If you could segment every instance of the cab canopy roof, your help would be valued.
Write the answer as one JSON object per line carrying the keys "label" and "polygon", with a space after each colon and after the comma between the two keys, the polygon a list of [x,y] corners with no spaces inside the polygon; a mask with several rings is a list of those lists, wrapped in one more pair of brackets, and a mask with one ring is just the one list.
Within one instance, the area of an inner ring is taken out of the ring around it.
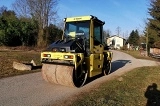
{"label": "cab canopy roof", "polygon": [[95,16],[91,15],[88,16],[84,16],[72,17],[65,18],[64,21],[67,22],[81,21],[83,21],[92,20],[97,21],[103,24],[104,24],[106,23],[100,20]]}

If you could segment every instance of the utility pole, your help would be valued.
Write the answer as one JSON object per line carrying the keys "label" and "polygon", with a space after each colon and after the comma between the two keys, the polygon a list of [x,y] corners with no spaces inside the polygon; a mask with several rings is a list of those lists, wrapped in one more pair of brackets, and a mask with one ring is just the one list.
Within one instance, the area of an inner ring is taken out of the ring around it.
{"label": "utility pole", "polygon": [[148,56],[148,27],[147,27],[146,40],[146,56]]}

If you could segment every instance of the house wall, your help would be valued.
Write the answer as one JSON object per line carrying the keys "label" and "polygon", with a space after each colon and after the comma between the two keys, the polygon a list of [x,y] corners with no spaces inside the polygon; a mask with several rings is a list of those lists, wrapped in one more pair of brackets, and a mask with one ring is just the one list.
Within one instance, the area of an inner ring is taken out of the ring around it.
{"label": "house wall", "polygon": [[[116,36],[114,36],[107,39],[107,44],[108,46],[113,45],[113,47],[116,48],[120,49],[120,47],[123,47],[124,43],[124,39],[120,37]],[[114,43],[113,40],[115,40],[115,45],[112,44]]]}

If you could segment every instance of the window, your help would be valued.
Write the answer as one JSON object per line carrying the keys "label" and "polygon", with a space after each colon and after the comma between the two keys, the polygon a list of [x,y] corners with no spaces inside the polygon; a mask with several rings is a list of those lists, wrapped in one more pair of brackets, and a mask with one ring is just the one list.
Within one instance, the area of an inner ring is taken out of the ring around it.
{"label": "window", "polygon": [[67,22],[65,26],[65,31],[64,29],[65,34],[64,35],[67,40],[79,38],[83,37],[81,38],[86,38],[84,39],[85,43],[85,47],[88,51],[89,50],[90,44],[89,38],[90,30],[90,21],[80,21],[76,22]]}
{"label": "window", "polygon": [[96,22],[94,24],[94,45],[98,45],[102,43],[102,25],[100,23]]}
{"label": "window", "polygon": [[90,22],[88,21],[81,21],[79,22],[67,22],[66,25],[65,32],[65,36],[70,36],[70,33],[74,33],[75,35],[75,37],[81,35],[83,35],[87,38],[89,38],[89,28]]}

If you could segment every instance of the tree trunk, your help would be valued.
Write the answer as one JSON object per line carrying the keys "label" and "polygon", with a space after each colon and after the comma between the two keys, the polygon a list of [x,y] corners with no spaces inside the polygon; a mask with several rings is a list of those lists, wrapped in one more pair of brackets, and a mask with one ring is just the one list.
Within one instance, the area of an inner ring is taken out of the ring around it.
{"label": "tree trunk", "polygon": [[46,36],[44,35],[44,31],[41,27],[38,32],[38,38],[37,43],[37,47],[45,47],[46,45]]}

